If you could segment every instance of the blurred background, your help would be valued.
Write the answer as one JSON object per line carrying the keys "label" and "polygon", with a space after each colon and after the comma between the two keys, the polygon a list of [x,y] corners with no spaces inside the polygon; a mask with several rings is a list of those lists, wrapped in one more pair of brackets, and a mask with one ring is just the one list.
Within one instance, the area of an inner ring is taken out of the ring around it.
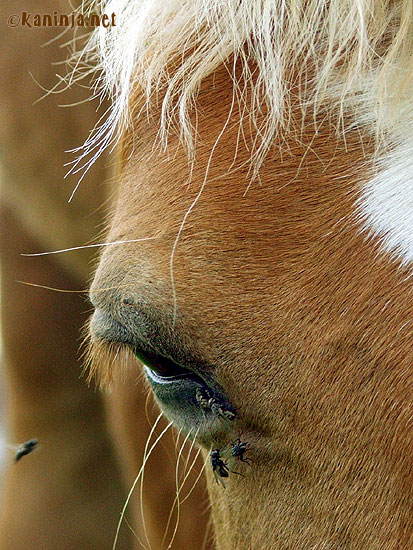
{"label": "blurred background", "polygon": [[[62,293],[22,284],[18,280],[65,290],[85,291],[92,272],[96,249],[87,249],[48,256],[26,257],[20,254],[57,250],[95,242],[104,225],[104,204],[107,197],[109,165],[107,159],[101,158],[84,179],[70,204],[68,200],[80,175],[64,177],[69,168],[63,165],[76,157],[65,152],[81,145],[104,110],[97,111],[98,104],[87,100],[90,94],[85,82],[61,93],[45,94],[45,90],[51,90],[67,72],[64,62],[70,51],[73,30],[58,36],[64,29],[53,27],[27,27],[16,23],[24,10],[29,14],[72,13],[73,6],[65,0],[29,0],[22,2],[3,0],[1,7],[0,52],[0,210],[2,345],[1,394],[1,465],[0,548],[4,550],[35,546],[41,550],[75,548],[111,548],[118,518],[125,498],[118,466],[106,426],[104,405],[101,395],[85,384],[79,352],[81,328],[92,310],[85,293]],[[15,464],[14,457],[17,445],[35,436],[39,441],[39,448]],[[119,548],[130,548],[129,537],[125,532]]]}
{"label": "blurred background", "polygon": [[[111,550],[120,514],[128,492],[142,463],[143,451],[153,420],[159,413],[142,385],[137,383],[137,363],[128,378],[117,384],[111,396],[105,396],[86,384],[80,352],[82,330],[92,311],[86,294],[96,261],[97,248],[89,248],[56,254],[29,257],[22,255],[76,247],[104,241],[105,216],[110,194],[114,157],[102,156],[86,175],[69,204],[69,198],[81,174],[65,176],[75,155],[66,151],[81,146],[107,107],[89,99],[90,92],[88,80],[72,85],[68,91],[62,84],[53,93],[49,93],[67,72],[65,61],[70,54],[73,31],[54,27],[29,27],[15,24],[24,11],[30,14],[70,14],[74,8],[67,0],[3,0],[1,6],[0,51],[0,209],[1,321],[2,359],[0,393],[0,550],[35,547],[40,550]],[[138,491],[134,494],[116,548],[120,550],[149,547],[138,540],[142,535],[141,505],[144,512],[148,535],[153,549],[167,548],[177,520],[175,493],[176,457],[181,445],[171,429],[162,440],[145,469],[145,488],[141,504]],[[187,479],[190,496],[181,507],[179,523],[172,548],[190,550],[209,548],[209,507],[204,482],[197,477],[200,463]],[[39,439],[38,448],[16,464],[14,457],[18,445],[32,438]],[[184,474],[192,459],[186,459],[186,450],[181,456]],[[154,437],[161,432],[166,422],[162,418]],[[163,542],[166,525],[170,531]]]}

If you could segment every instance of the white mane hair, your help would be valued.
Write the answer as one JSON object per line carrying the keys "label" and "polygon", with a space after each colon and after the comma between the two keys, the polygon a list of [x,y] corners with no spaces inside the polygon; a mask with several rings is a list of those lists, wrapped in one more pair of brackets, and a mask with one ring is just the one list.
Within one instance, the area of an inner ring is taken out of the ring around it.
{"label": "white mane hair", "polygon": [[[351,123],[367,127],[376,139],[379,171],[386,171],[385,161],[379,160],[390,151],[403,163],[402,177],[412,184],[413,162],[406,160],[406,153],[413,158],[413,0],[91,0],[86,9],[115,15],[116,26],[107,29],[100,27],[93,32],[86,47],[80,54],[85,65],[96,72],[96,93],[108,96],[112,103],[106,118],[94,131],[81,149],[80,163],[90,163],[107,147],[115,144],[130,124],[130,97],[139,92],[148,110],[154,98],[161,100],[161,120],[159,137],[165,147],[172,126],[177,123],[182,141],[191,155],[194,149],[194,131],[190,119],[202,81],[224,63],[233,77],[234,94],[242,105],[249,85],[253,93],[248,105],[248,114],[257,130],[257,142],[251,157],[251,164],[256,174],[276,135],[288,132],[292,105],[290,90],[291,82],[300,83],[294,105],[300,105],[304,114],[316,115],[322,113],[335,117],[336,132],[345,133]],[[233,71],[236,61],[242,65],[242,78],[237,80]],[[409,237],[407,246],[413,260],[413,238]],[[396,240],[389,248],[407,248]],[[407,221],[413,222],[413,213]],[[399,222],[394,218],[390,225]],[[388,187],[386,193],[392,195]]]}
{"label": "white mane hair", "polygon": [[315,114],[327,101],[340,117],[352,106],[363,107],[361,117],[368,118],[378,136],[398,123],[403,115],[403,103],[412,99],[413,81],[413,4],[411,0],[113,0],[94,0],[86,9],[115,15],[116,26],[111,28],[97,27],[81,54],[86,64],[97,72],[96,91],[110,97],[112,105],[108,118],[85,144],[85,154],[106,146],[128,127],[131,92],[140,89],[149,105],[154,95],[163,92],[161,134],[165,143],[172,118],[178,118],[182,138],[190,152],[193,146],[193,131],[189,117],[202,81],[222,64],[233,56],[242,63],[244,83],[234,81],[234,88],[241,101],[245,90],[244,84],[253,78],[251,66],[256,68],[251,118],[257,123],[257,114],[262,112],[262,101],[266,103],[266,118],[260,129],[261,140],[255,158],[259,164],[279,129],[288,125],[290,102],[288,88],[292,78],[307,83],[299,98],[303,110],[313,109]]}

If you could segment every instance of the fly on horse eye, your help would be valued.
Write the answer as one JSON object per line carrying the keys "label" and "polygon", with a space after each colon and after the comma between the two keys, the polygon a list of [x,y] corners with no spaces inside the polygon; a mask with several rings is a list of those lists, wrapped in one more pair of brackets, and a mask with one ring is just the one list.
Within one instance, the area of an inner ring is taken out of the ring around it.
{"label": "fly on horse eye", "polygon": [[211,412],[220,417],[224,419],[230,420],[234,420],[236,416],[234,412],[227,408],[223,403],[219,403],[218,401],[214,400],[214,401],[211,405]]}
{"label": "fly on horse eye", "polygon": [[251,459],[247,458],[244,457],[244,454],[251,448],[247,442],[242,442],[239,438],[234,442],[233,441],[232,446],[230,454],[232,456],[230,457],[234,457],[241,461],[251,465]]}
{"label": "fly on horse eye", "polygon": [[30,453],[36,448],[38,444],[38,440],[36,439],[31,439],[21,444],[18,448],[15,455],[15,462],[17,462],[24,456]]}
{"label": "fly on horse eye", "polygon": [[196,392],[196,399],[202,409],[206,410],[210,410],[211,406],[210,402],[215,400],[214,399],[206,388],[197,387]]}
{"label": "fly on horse eye", "polygon": [[220,451],[219,449],[215,449],[211,451],[210,457],[212,469],[214,473],[216,481],[222,485],[225,489],[225,485],[221,478],[225,477],[229,477],[229,470],[227,465],[221,458]]}
{"label": "fly on horse eye", "polygon": [[205,388],[197,388],[196,393],[196,397],[197,401],[201,407],[203,409],[211,412],[222,419],[229,420],[234,420],[236,416],[234,412],[228,408],[225,403],[212,396],[209,391]]}

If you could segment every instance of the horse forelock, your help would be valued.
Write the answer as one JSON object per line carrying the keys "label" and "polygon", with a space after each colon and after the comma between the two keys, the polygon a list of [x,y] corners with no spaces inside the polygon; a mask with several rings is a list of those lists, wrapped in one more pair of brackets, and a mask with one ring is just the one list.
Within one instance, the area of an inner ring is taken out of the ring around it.
{"label": "horse forelock", "polygon": [[80,54],[97,73],[96,92],[110,97],[112,104],[107,116],[84,144],[78,161],[88,167],[106,147],[114,145],[131,130],[134,120],[157,104],[160,114],[157,142],[166,148],[171,130],[178,131],[191,159],[196,149],[196,101],[203,82],[221,66],[226,65],[232,83],[234,102],[242,113],[240,127],[244,116],[256,129],[256,139],[251,150],[251,177],[257,176],[267,154],[276,140],[282,148],[283,137],[297,131],[297,105],[301,111],[303,121],[313,119],[315,133],[321,120],[328,117],[336,129],[338,139],[345,139],[346,133],[354,128],[362,128],[375,137],[375,174],[366,186],[358,206],[358,213],[368,233],[378,236],[387,251],[394,252],[405,264],[413,260],[413,240],[410,229],[413,223],[413,215],[406,199],[413,185],[409,160],[413,154],[413,6],[410,0],[331,0],[327,3],[320,0],[250,0],[221,2],[217,0],[180,1],[142,0],[110,0],[99,2],[92,0],[88,8],[115,14],[116,25],[109,29],[97,28]]}
{"label": "horse forelock", "polygon": [[[224,63],[229,63],[228,70],[234,80],[234,92],[241,101],[245,94],[245,85],[253,81],[255,92],[248,107],[249,113],[255,123],[265,102],[266,118],[260,125],[261,140],[251,161],[259,166],[279,129],[288,129],[292,99],[289,89],[293,83],[306,83],[298,88],[298,101],[304,111],[314,110],[314,114],[328,107],[338,118],[339,131],[345,131],[343,115],[348,109],[356,111],[360,121],[367,121],[377,136],[383,136],[397,121],[400,126],[401,106],[407,101],[413,86],[413,8],[410,0],[390,2],[383,0],[332,0],[327,3],[320,0],[262,0],[258,3],[252,0],[220,2],[216,0],[183,1],[138,0],[109,0],[105,2],[91,2],[92,7],[116,16],[116,25],[109,29],[97,28],[82,54],[99,73],[97,87],[112,98],[113,106],[108,117],[92,139],[86,142],[84,152],[90,153],[99,142],[103,146],[114,140],[128,127],[130,120],[130,97],[137,87],[149,105],[156,94],[162,94],[162,117],[160,131],[165,142],[173,119],[178,119],[183,140],[191,152],[194,145],[190,113],[203,80]],[[242,63],[242,78],[238,80],[234,77],[235,59]]]}

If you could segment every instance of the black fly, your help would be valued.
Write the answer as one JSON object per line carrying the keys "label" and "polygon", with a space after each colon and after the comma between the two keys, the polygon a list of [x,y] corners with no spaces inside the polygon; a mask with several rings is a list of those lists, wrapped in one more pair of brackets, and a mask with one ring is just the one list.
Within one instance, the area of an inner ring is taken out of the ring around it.
{"label": "black fly", "polygon": [[220,449],[215,449],[211,451],[210,456],[212,469],[217,483],[220,483],[225,489],[225,484],[221,478],[225,477],[229,477],[229,473],[233,473],[245,477],[244,475],[229,468],[227,462],[224,462],[221,457],[222,457]]}
{"label": "black fly", "polygon": [[206,388],[198,387],[197,386],[196,393],[196,399],[202,409],[206,410],[210,410],[211,406],[210,404],[214,399]]}
{"label": "black fly", "polygon": [[15,462],[17,462],[24,456],[30,453],[36,448],[38,444],[38,440],[36,439],[31,439],[21,444],[18,448],[15,455]]}
{"label": "black fly", "polygon": [[196,391],[196,397],[197,401],[202,409],[206,411],[209,411],[216,416],[226,421],[229,420],[234,420],[236,416],[234,412],[228,408],[228,406],[222,401],[212,396],[208,389],[204,388],[198,387]]}
{"label": "black fly", "polygon": [[251,465],[251,459],[247,458],[244,457],[245,453],[251,448],[247,442],[242,442],[239,438],[234,442],[232,443],[232,447],[231,449],[230,456],[235,458],[242,462],[246,463],[250,465]]}
{"label": "black fly", "polygon": [[210,457],[212,469],[214,473],[216,481],[222,485],[225,489],[225,484],[221,478],[229,477],[229,470],[227,465],[221,458],[220,451],[219,449],[215,449],[211,451]]}
{"label": "black fly", "polygon": [[227,408],[223,403],[219,403],[218,401],[214,400],[214,401],[211,405],[211,412],[217,416],[223,419],[228,420],[234,420],[236,416],[234,412]]}

